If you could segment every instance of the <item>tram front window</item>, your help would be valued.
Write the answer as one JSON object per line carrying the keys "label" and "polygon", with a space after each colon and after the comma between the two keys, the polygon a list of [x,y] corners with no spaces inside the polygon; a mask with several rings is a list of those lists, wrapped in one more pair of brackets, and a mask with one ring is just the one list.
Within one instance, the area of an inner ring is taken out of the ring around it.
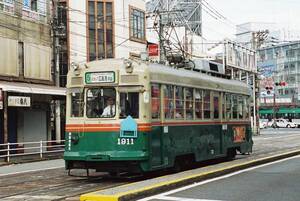
{"label": "tram front window", "polygon": [[116,92],[114,88],[90,88],[92,89],[88,89],[86,94],[87,98],[86,97],[87,102],[86,106],[87,116],[89,118],[111,118],[115,117],[116,109],[115,101],[116,99]]}
{"label": "tram front window", "polygon": [[76,89],[76,91],[71,92],[70,96],[71,98],[71,117],[82,117],[83,115],[83,110],[84,106],[83,108],[84,103],[83,94],[80,90],[81,89]]}
{"label": "tram front window", "polygon": [[120,119],[125,118],[130,115],[133,118],[139,118],[139,93],[137,92],[130,92],[126,93],[120,93],[120,108],[121,110],[120,115]]}

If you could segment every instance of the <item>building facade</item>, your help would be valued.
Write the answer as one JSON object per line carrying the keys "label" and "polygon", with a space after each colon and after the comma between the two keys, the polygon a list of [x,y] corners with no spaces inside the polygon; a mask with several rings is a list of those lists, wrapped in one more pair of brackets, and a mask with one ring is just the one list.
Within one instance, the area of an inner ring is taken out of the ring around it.
{"label": "building facade", "polygon": [[58,140],[62,138],[61,131],[55,132],[55,117],[54,104],[56,99],[64,99],[65,94],[65,90],[55,86],[55,71],[53,57],[53,40],[51,35],[52,29],[51,25],[52,19],[52,10],[53,6],[50,0],[0,0],[0,75],[0,144],[9,143],[35,142],[42,140]]}
{"label": "building facade", "polygon": [[66,23],[65,21],[66,30],[66,38],[61,41],[65,46],[65,57],[68,61],[68,69],[72,63],[83,63],[95,60],[109,58],[127,58],[131,55],[139,54],[146,51],[147,42],[146,41],[146,27],[145,22],[146,18],[145,11],[145,1],[141,0],[125,0],[121,1],[107,0],[88,0],[84,1],[68,0],[60,0],[60,8],[62,14],[65,9]]}
{"label": "building facade", "polygon": [[300,42],[291,42],[274,46],[266,47],[258,50],[258,67],[262,76],[260,83],[261,113],[264,118],[275,115],[278,117],[288,117],[289,114],[286,109],[290,109],[291,112],[300,106],[300,60]]}

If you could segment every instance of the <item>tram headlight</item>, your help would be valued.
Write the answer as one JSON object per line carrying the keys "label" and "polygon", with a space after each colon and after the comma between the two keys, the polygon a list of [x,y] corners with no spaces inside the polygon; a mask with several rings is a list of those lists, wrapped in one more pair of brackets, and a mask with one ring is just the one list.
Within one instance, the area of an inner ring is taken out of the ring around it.
{"label": "tram headlight", "polygon": [[71,137],[71,141],[74,145],[78,144],[79,140],[79,135],[77,133],[73,133]]}
{"label": "tram headlight", "polygon": [[74,62],[71,63],[71,66],[75,72],[76,71],[79,69],[79,64]]}

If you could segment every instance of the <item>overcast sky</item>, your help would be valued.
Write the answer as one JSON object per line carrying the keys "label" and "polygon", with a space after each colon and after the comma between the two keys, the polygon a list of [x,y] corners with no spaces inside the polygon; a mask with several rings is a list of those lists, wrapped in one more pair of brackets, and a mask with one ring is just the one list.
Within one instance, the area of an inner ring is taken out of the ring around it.
{"label": "overcast sky", "polygon": [[229,20],[217,20],[213,18],[205,12],[206,8],[203,12],[203,33],[205,38],[211,40],[220,40],[226,37],[232,37],[236,30],[234,25],[240,24],[248,22],[271,22],[278,23],[279,28],[300,29],[300,0],[205,0],[212,6],[221,14]]}

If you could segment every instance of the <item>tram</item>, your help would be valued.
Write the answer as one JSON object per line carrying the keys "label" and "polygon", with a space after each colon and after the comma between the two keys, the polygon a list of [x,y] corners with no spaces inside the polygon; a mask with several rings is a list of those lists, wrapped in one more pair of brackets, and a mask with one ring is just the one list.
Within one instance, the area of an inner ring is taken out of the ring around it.
{"label": "tram", "polygon": [[66,169],[93,169],[114,174],[121,172],[140,173],[175,167],[181,167],[190,163],[223,157],[234,158],[237,151],[243,154],[252,152],[253,145],[249,111],[250,105],[250,91],[247,85],[239,81],[215,77],[190,70],[173,68],[169,66],[128,59],[107,59],[91,62],[76,67],[68,73],[67,92],[66,144],[64,155]]}

